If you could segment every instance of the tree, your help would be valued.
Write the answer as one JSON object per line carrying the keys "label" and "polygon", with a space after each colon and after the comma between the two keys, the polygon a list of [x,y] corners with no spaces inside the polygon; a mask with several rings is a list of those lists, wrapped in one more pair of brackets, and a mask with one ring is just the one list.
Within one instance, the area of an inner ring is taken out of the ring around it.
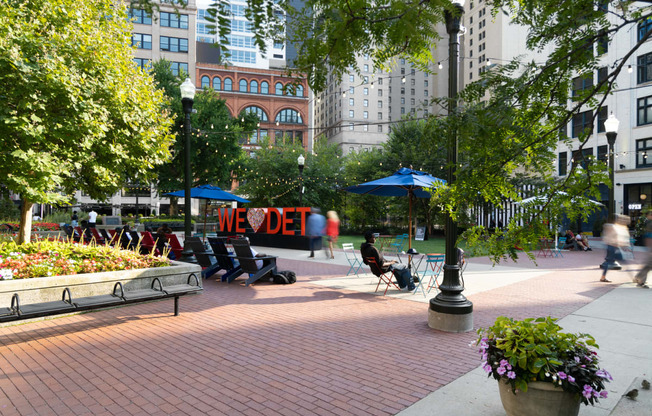
{"label": "tree", "polygon": [[[192,186],[210,184],[230,189],[232,180],[232,169],[243,161],[244,153],[239,144],[240,139],[254,130],[258,121],[256,115],[243,113],[236,118],[232,117],[223,99],[213,89],[205,89],[195,95],[193,107],[196,113],[191,114],[191,160]],[[158,168],[158,176],[157,189],[162,193],[183,189],[184,185],[184,134],[183,125],[185,118],[181,104],[180,85],[186,75],[182,73],[179,77],[173,76],[169,60],[159,60],[152,65],[152,72],[158,87],[164,90],[170,102],[169,111],[176,116],[173,129],[176,139],[171,147],[172,159]]]}
{"label": "tree", "polygon": [[129,176],[147,177],[154,166],[165,161],[169,156],[170,137],[167,130],[172,121],[162,110],[164,96],[154,88],[151,78],[134,65],[130,36],[131,27],[123,7],[116,7],[112,0],[0,0],[0,88],[2,96],[0,103],[0,172],[8,189],[22,196],[20,242],[30,241],[31,209],[34,202],[45,203],[65,202],[75,190],[82,190],[93,198],[101,200],[116,192]]}
{"label": "tree", "polygon": [[[294,143],[287,137],[274,144],[267,140],[261,143],[261,148],[256,151],[254,156],[238,170],[238,179],[241,183],[239,189],[252,201],[251,206],[268,207],[290,207],[299,206],[301,185],[306,188],[301,201],[301,205],[319,207],[326,209],[339,209],[342,195],[338,192],[343,158],[337,146],[318,141],[315,146],[314,153],[306,154],[302,144]],[[305,167],[300,180],[297,159],[302,153],[305,158]]]}

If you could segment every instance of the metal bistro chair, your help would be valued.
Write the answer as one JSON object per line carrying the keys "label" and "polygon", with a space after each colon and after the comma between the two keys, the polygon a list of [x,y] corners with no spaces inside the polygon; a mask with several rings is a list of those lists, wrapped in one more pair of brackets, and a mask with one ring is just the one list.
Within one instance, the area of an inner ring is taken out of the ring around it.
{"label": "metal bistro chair", "polygon": [[359,272],[363,266],[362,262],[356,255],[354,247],[352,243],[346,243],[341,245],[344,251],[345,256],[350,265],[350,268],[346,275],[348,275],[352,273],[359,277]]}
{"label": "metal bistro chair", "polygon": [[429,278],[428,284],[426,290],[430,294],[430,290],[434,287],[438,290],[439,288],[438,279],[441,273],[445,260],[445,255],[441,254],[427,254],[425,269],[421,277],[420,281],[415,289],[415,294],[420,286],[423,291],[423,283],[426,277],[430,277]]}
{"label": "metal bistro chair", "polygon": [[400,288],[392,281],[393,275],[392,271],[383,272],[381,268],[378,265],[374,257],[365,257],[365,263],[368,264],[372,272],[379,278],[377,286],[375,292],[377,292],[381,283],[382,282],[386,284],[385,290],[383,294],[385,296],[390,285],[400,290]]}
{"label": "metal bistro chair", "polygon": [[557,241],[557,246],[555,249],[553,246],[552,251],[554,257],[562,257],[563,259],[563,255],[561,251],[566,244],[566,237],[559,237]]}

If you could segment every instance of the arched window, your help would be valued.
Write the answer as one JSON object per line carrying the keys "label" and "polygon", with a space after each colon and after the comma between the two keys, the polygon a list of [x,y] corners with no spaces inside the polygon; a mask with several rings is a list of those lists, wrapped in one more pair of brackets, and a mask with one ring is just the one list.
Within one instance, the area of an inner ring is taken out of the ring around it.
{"label": "arched window", "polygon": [[269,85],[266,81],[262,81],[264,82],[261,82],[261,94],[269,94]]}
{"label": "arched window", "polygon": [[253,93],[258,93],[258,82],[254,80],[253,79],[250,83],[250,92]]}
{"label": "arched window", "polygon": [[278,95],[283,95],[283,84],[279,82],[275,84],[275,94]]}
{"label": "arched window", "polygon": [[282,109],[277,115],[275,121],[280,123],[291,124],[303,124],[303,122],[300,113],[295,110],[291,109]]}
{"label": "arched window", "polygon": [[232,91],[232,80],[229,78],[225,78],[224,81],[224,91]]}
{"label": "arched window", "polygon": [[213,80],[213,89],[217,91],[221,90],[221,79],[218,77],[214,77]]}
{"label": "arched window", "polygon": [[242,78],[239,82],[239,91],[242,92],[247,92],[247,81],[243,79]]}
{"label": "arched window", "polygon": [[251,113],[256,114],[261,122],[268,122],[269,120],[268,116],[265,111],[261,108],[257,106],[250,106],[243,110],[247,113]]}
{"label": "arched window", "polygon": [[297,85],[296,88],[296,94],[294,94],[298,97],[303,97],[304,95],[303,90],[303,86],[301,85]]}
{"label": "arched window", "polygon": [[202,89],[211,87],[210,86],[210,79],[208,76],[204,75],[201,79],[201,87]]}

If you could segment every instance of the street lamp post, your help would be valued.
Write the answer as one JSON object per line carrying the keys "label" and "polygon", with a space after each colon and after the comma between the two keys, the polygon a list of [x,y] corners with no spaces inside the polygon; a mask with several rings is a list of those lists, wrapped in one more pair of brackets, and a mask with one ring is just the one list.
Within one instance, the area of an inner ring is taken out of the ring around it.
{"label": "street lamp post", "polygon": [[190,78],[185,78],[187,79],[180,85],[183,109],[185,114],[184,129],[184,133],[185,143],[184,148],[185,156],[184,209],[184,230],[185,234],[184,247],[182,254],[182,260],[189,261],[192,257],[192,252],[187,242],[191,235],[191,186],[192,182],[191,165],[191,123],[190,116],[192,112],[193,102],[196,89]]}
{"label": "street lamp post", "polygon": [[300,188],[300,195],[299,204],[300,208],[302,206],[303,188],[304,188],[302,175],[305,163],[305,159],[303,155],[300,155],[297,159],[298,166],[299,170]]}
{"label": "street lamp post", "polygon": [[[604,123],[608,143],[609,165],[609,178],[611,183],[609,189],[608,212],[608,217],[611,221],[615,221],[615,216],[616,212],[615,205],[615,171],[614,150],[614,146],[616,139],[619,125],[619,121],[612,113]],[[606,257],[602,267],[606,267],[610,269],[614,268],[618,268],[621,266],[610,256]]]}
{"label": "street lamp post", "polygon": [[[430,300],[428,322],[429,327],[448,332],[467,332],[473,329],[473,304],[462,295],[463,287],[460,283],[460,272],[456,247],[457,231],[457,225],[449,213],[446,218],[445,253],[444,275],[443,282],[440,286],[440,293],[434,298]],[[462,31],[461,18],[464,12],[462,0],[452,2],[455,8],[453,12],[445,11],[446,30],[449,35],[449,87],[448,96],[449,100],[448,111],[449,116],[453,116],[456,110],[458,75],[459,45],[459,37]],[[455,128],[449,128],[447,161],[448,171],[447,179],[450,186],[455,182],[455,170],[457,163],[457,132]]]}

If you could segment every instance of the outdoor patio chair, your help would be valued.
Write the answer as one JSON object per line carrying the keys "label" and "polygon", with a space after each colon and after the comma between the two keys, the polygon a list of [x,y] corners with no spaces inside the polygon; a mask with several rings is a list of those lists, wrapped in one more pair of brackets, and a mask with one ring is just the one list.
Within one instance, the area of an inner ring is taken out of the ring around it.
{"label": "outdoor patio chair", "polygon": [[225,237],[209,237],[208,240],[211,247],[216,258],[219,268],[215,270],[216,272],[220,270],[225,270],[225,273],[221,277],[221,281],[230,283],[243,273],[243,272],[239,264],[234,261],[234,257],[232,253],[228,251],[226,244],[228,239]]}
{"label": "outdoor patio chair", "polygon": [[370,268],[373,274],[374,274],[379,278],[377,286],[375,292],[377,292],[380,286],[381,282],[386,284],[385,290],[382,296],[385,296],[390,286],[394,286],[395,288],[400,290],[400,288],[392,281],[393,275],[392,271],[383,272],[377,263],[375,257],[365,257],[365,262]]}
{"label": "outdoor patio chair", "polygon": [[213,261],[216,257],[214,253],[206,248],[200,237],[191,237],[186,239],[186,243],[191,250],[192,250],[197,262],[203,269],[201,273],[203,278],[207,278],[213,275],[220,269],[219,264]]}
{"label": "outdoor patio chair", "polygon": [[103,245],[105,245],[107,240],[104,239],[100,233],[96,228],[88,228],[88,231],[89,229],[91,233],[93,238],[95,239],[96,244]]}
{"label": "outdoor patio chair", "polygon": [[157,247],[153,235],[148,231],[143,231],[140,242],[140,250],[142,254],[148,254],[152,253],[156,256],[160,256],[161,254]]}
{"label": "outdoor patio chair", "polygon": [[76,226],[78,227],[74,227],[74,231],[76,232],[79,237],[78,241],[84,243],[82,244],[87,244],[91,241],[92,237],[92,235],[88,229],[87,227],[84,231],[80,226]]}
{"label": "outdoor patio chair", "polygon": [[363,265],[362,261],[357,257],[354,247],[352,243],[346,243],[341,245],[344,251],[345,256],[350,265],[350,268],[346,275],[348,275],[352,273],[359,277],[359,271],[362,269]]}
{"label": "outdoor patio chair", "polygon": [[[249,274],[249,276],[245,283],[246,286],[250,285],[269,273],[275,274],[277,270],[276,262],[277,256],[266,256],[256,257],[252,256],[251,248],[248,239],[232,239],[231,242],[235,252],[236,258],[240,263],[243,272]],[[260,268],[258,268],[257,261],[262,260],[264,265]]]}
{"label": "outdoor patio chair", "polygon": [[566,237],[559,237],[557,243],[557,247],[553,247],[552,250],[554,256],[557,257],[561,257],[563,258],[562,250],[563,248],[566,244]]}
{"label": "outdoor patio chair", "polygon": [[438,291],[439,287],[438,279],[441,274],[442,268],[444,264],[445,260],[445,254],[427,254],[425,269],[419,282],[416,287],[415,292],[423,285],[424,281],[428,278],[428,283],[425,290],[429,293],[434,286]]}
{"label": "outdoor patio chair", "polygon": [[112,247],[115,243],[113,236],[115,234],[111,235],[110,236],[106,229],[101,228],[100,227],[99,232],[104,240],[106,245],[111,245]]}
{"label": "outdoor patio chair", "polygon": [[177,260],[181,259],[183,251],[183,248],[180,243],[176,235],[174,234],[167,234],[165,235],[168,241],[169,246],[174,254],[176,260]]}

